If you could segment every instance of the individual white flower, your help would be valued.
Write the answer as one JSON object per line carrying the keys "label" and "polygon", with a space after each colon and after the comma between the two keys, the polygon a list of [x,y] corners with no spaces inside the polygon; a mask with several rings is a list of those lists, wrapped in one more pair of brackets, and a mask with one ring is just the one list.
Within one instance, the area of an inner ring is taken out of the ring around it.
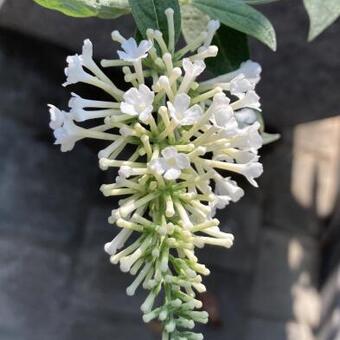
{"label": "individual white flower", "polygon": [[193,62],[191,62],[189,58],[184,58],[183,61],[183,67],[186,74],[187,75],[188,75],[190,79],[193,79],[197,77],[205,70],[206,66],[203,60],[197,60]]}
{"label": "individual white flower", "polygon": [[129,136],[133,136],[135,132],[133,129],[126,125],[122,126],[119,130],[119,133],[123,136],[125,137]]}
{"label": "individual white flower", "polygon": [[125,61],[130,62],[135,62],[140,60],[146,58],[148,54],[147,52],[151,49],[153,45],[151,41],[145,40],[141,41],[139,45],[137,45],[137,41],[133,38],[129,38],[129,39],[124,41],[121,45],[123,51],[118,51],[119,58]]}
{"label": "individual white flower", "polygon": [[93,61],[93,47],[92,43],[89,39],[85,39],[83,45],[82,49],[82,53],[81,57],[83,62],[83,65],[91,64]]}
{"label": "individual white flower", "polygon": [[230,162],[234,162],[242,164],[246,163],[251,162],[257,161],[259,158],[257,154],[251,151],[245,150],[240,150],[235,148],[231,148],[229,147],[224,150],[225,153],[221,153],[221,151],[217,152],[218,153],[213,152],[213,158],[214,160]]}
{"label": "individual white flower", "polygon": [[244,195],[244,190],[238,186],[236,182],[230,179],[230,177],[224,178],[220,176],[218,176],[215,180],[216,187],[215,190],[216,195],[221,196],[228,196],[231,201],[236,202],[241,199]]}
{"label": "individual white flower", "polygon": [[203,48],[206,48],[210,46],[214,36],[216,32],[220,27],[220,23],[219,20],[211,20],[208,22],[207,31],[208,35],[207,36],[204,43]]}
{"label": "individual white flower", "polygon": [[224,209],[231,201],[236,202],[241,199],[244,195],[244,190],[238,186],[236,182],[230,179],[230,177],[224,178],[220,175],[216,173],[215,180],[215,189],[214,193],[215,195],[214,199],[211,203],[210,206],[212,210],[214,216],[216,208],[219,209]]}
{"label": "individual white flower", "polygon": [[245,76],[244,74],[240,74],[234,78],[230,83],[230,90],[229,90],[231,94],[236,96],[240,98],[244,97],[247,92],[255,89],[255,85],[250,82]]}
{"label": "individual white flower", "polygon": [[230,141],[230,146],[246,150],[255,150],[259,149],[262,145],[263,144],[263,140],[259,132],[260,124],[257,122],[253,123],[253,124],[237,130],[237,132]]}
{"label": "individual white flower", "polygon": [[263,167],[261,163],[257,162],[249,162],[251,163],[241,164],[230,164],[230,169],[235,172],[241,174],[247,178],[247,179],[252,185],[256,187],[258,186],[254,178],[258,178],[263,172]]}
{"label": "individual white flower", "polygon": [[247,179],[250,183],[256,187],[258,186],[254,178],[257,178],[261,176],[263,172],[263,166],[261,163],[257,162],[252,162],[246,164],[245,168],[242,173]]}
{"label": "individual white flower", "polygon": [[260,75],[262,70],[261,66],[257,63],[250,60],[248,60],[240,64],[239,69],[219,76],[203,82],[202,81],[201,85],[207,87],[222,84],[227,84],[230,88],[230,83],[234,79],[238,77],[239,75],[243,75],[249,82],[253,87],[259,82],[261,78]]}
{"label": "individual white flower", "polygon": [[117,250],[121,249],[124,245],[132,233],[133,232],[132,230],[124,229],[117,234],[117,235],[112,241],[105,244],[104,247],[105,252],[112,256],[113,255],[117,252]]}
{"label": "individual white flower", "polygon": [[67,77],[66,82],[62,85],[65,86],[76,83],[81,82],[86,82],[90,80],[91,79],[91,75],[84,71],[83,66],[83,62],[82,57],[77,54],[76,54],[72,56],[68,56],[66,60],[67,60],[68,65],[65,69],[65,74]]}
{"label": "individual white flower", "polygon": [[69,108],[74,111],[80,110],[86,108],[108,108],[106,109],[113,108],[118,108],[119,104],[115,102],[109,101],[103,101],[97,100],[85,99],[74,93],[71,93],[71,97],[68,104]]}
{"label": "individual white flower", "polygon": [[127,91],[123,96],[124,101],[120,105],[121,112],[133,116],[137,116],[143,122],[147,122],[151,115],[153,108],[154,92],[149,89],[146,85],[142,84],[138,88],[132,88]]}
{"label": "individual white flower", "polygon": [[235,110],[235,115],[237,122],[238,122],[240,127],[244,127],[250,125],[251,125],[257,121],[257,115],[255,110],[247,108],[246,108],[236,111]]}
{"label": "individual white flower", "polygon": [[185,72],[182,82],[178,90],[178,93],[184,93],[188,92],[193,82],[204,70],[206,66],[203,60],[199,59],[192,62],[189,58],[184,58],[182,62],[182,65]]}
{"label": "individual white flower", "polygon": [[252,91],[249,91],[242,97],[237,101],[231,104],[234,110],[237,110],[243,108],[252,108],[260,111],[260,107],[261,105],[259,101],[260,97],[257,95],[255,91],[251,90]]}
{"label": "individual white flower", "polygon": [[58,108],[53,105],[49,104],[50,122],[49,124],[50,128],[54,130],[61,127],[63,125],[65,118],[66,112],[58,109]]}
{"label": "individual white flower", "polygon": [[255,85],[259,82],[261,78],[260,75],[262,71],[262,68],[260,64],[252,61],[251,60],[247,60],[247,61],[241,63],[239,70],[239,72],[243,74],[253,85]]}
{"label": "individual white flower", "polygon": [[187,94],[184,93],[176,95],[173,104],[169,100],[167,103],[170,115],[178,125],[186,126],[187,125],[192,125],[197,122],[203,113],[202,108],[197,104],[190,107],[190,103],[191,99]]}
{"label": "individual white flower", "polygon": [[79,133],[80,129],[80,128],[75,125],[73,121],[70,117],[66,116],[64,122],[63,126],[58,128],[54,130],[54,135],[56,139],[54,144],[59,145],[60,143],[61,147],[61,151],[64,152],[71,151],[73,148],[76,142],[83,138],[83,136]]}
{"label": "individual white flower", "polygon": [[82,109],[86,107],[87,107],[87,101],[88,100],[84,99],[75,93],[72,92],[71,94],[71,98],[69,100],[68,104],[69,108],[74,109],[72,110],[77,110]]}
{"label": "individual white flower", "polygon": [[131,167],[127,166],[121,166],[118,172],[119,176],[123,178],[128,178],[134,174],[133,169]]}
{"label": "individual white flower", "polygon": [[190,163],[189,159],[187,155],[182,153],[178,153],[174,147],[168,147],[160,151],[163,157],[155,159],[150,162],[150,168],[157,173],[163,175],[165,179],[172,180],[179,178],[182,170],[190,167]]}
{"label": "individual white flower", "polygon": [[214,96],[210,109],[212,113],[211,120],[214,125],[228,131],[234,131],[237,127],[237,123],[235,118],[233,109],[230,105],[230,99],[223,93],[219,93]]}

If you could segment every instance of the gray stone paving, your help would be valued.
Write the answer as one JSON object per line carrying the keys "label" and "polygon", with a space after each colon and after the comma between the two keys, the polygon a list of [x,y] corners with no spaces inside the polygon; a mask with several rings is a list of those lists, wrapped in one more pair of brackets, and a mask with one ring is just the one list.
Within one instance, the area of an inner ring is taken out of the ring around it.
{"label": "gray stone paving", "polygon": [[[142,291],[133,298],[125,296],[125,289],[132,278],[112,266],[103,251],[103,244],[112,238],[116,230],[106,221],[111,209],[111,202],[102,198],[96,190],[106,178],[96,168],[96,155],[88,144],[79,145],[72,153],[62,154],[51,144],[46,103],[67,104],[67,92],[58,86],[63,80],[64,59],[68,52],[62,48],[78,45],[88,31],[93,31],[91,38],[99,43],[98,55],[102,55],[105,45],[104,33],[110,31],[114,24],[90,19],[77,21],[42,9],[27,0],[20,2],[6,1],[0,12],[0,25],[41,37],[63,46],[59,47],[27,38],[7,30],[0,30],[0,151],[1,155],[0,170],[0,340],[102,340],[159,339],[158,324],[146,326],[142,323],[138,307],[144,296]],[[258,191],[246,185],[248,194],[239,204],[231,206],[221,213],[222,225],[236,235],[236,246],[229,251],[210,248],[200,251],[201,260],[212,268],[212,275],[206,279],[209,294],[202,297],[214,318],[210,324],[202,327],[207,339],[220,340],[316,340],[315,333],[319,336],[318,340],[336,340],[339,333],[338,292],[338,275],[333,276],[322,291],[322,327],[318,330],[320,303],[318,291],[320,251],[319,240],[323,225],[312,207],[303,209],[291,191],[294,143],[294,127],[296,123],[337,114],[338,100],[332,93],[339,83],[340,65],[338,40],[340,25],[336,25],[310,46],[305,41],[307,22],[300,2],[290,2],[290,7],[283,3],[269,6],[265,9],[278,28],[280,48],[276,55],[258,44],[254,45],[254,57],[264,65],[264,78],[260,88],[268,125],[284,134],[281,141],[263,149],[264,172]],[[27,20],[15,21],[15,13],[21,5],[25,10]],[[314,96],[315,88],[319,89],[319,96]],[[61,29],[55,34],[57,24]],[[97,29],[103,24],[103,31]],[[70,31],[76,33],[70,38]]]}
{"label": "gray stone paving", "polygon": [[68,278],[71,273],[71,259],[67,253],[37,244],[31,239],[19,239],[19,237],[5,237],[2,233],[0,241],[0,336],[2,340],[2,332],[10,338],[29,339],[44,339],[49,338],[58,339],[52,335],[58,332],[61,336],[63,328],[59,329],[58,325],[66,303]]}
{"label": "gray stone paving", "polygon": [[[74,163],[74,159],[71,154],[63,155],[44,141],[37,139],[32,131],[19,126],[7,118],[3,117],[0,127],[1,135],[6,137],[1,146],[3,150],[8,150],[2,156],[0,172],[0,181],[1,185],[0,198],[1,203],[0,208],[1,222],[0,229],[7,233],[9,232],[16,235],[24,235],[56,245],[62,245],[74,239],[78,226],[85,222],[82,212],[87,210],[89,206],[89,198],[95,188],[94,181],[96,170],[86,164],[95,162],[95,157],[82,147],[77,150],[79,163]],[[72,189],[73,184],[77,186],[76,190]]]}

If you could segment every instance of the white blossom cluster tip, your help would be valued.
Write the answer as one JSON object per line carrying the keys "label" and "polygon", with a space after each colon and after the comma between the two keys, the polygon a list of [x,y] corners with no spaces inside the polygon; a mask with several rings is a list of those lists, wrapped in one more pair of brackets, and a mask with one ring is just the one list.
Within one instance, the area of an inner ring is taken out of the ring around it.
{"label": "white blossom cluster tip", "polygon": [[[111,257],[111,263],[120,264],[121,271],[130,273],[136,277],[127,290],[127,295],[133,295],[140,285],[150,291],[141,308],[145,323],[158,318],[163,324],[163,339],[203,339],[202,335],[192,331],[195,322],[207,322],[208,314],[199,310],[203,304],[194,297],[206,290],[201,277],[209,274],[209,270],[199,262],[194,250],[211,244],[228,248],[233,245],[233,235],[220,230],[218,219],[214,218],[216,210],[240,199],[245,193],[232,178],[233,174],[243,175],[252,185],[257,186],[256,179],[264,171],[259,161],[258,150],[262,144],[256,110],[260,110],[260,102],[254,88],[260,79],[261,68],[259,64],[249,61],[243,62],[238,70],[200,83],[198,78],[205,69],[205,59],[216,56],[218,48],[211,45],[212,38],[219,25],[218,21],[211,21],[205,31],[190,44],[174,52],[173,10],[166,10],[169,23],[169,41],[165,41],[160,31],[148,29],[147,39],[138,43],[132,38],[126,39],[117,31],[112,33],[112,39],[122,45],[118,53],[119,59],[101,61],[102,67],[122,67],[125,80],[131,87],[125,92],[115,86],[93,59],[92,43],[85,39],[82,54],[68,57],[65,72],[67,79],[64,85],[80,82],[95,86],[106,93],[107,100],[85,99],[73,93],[69,103],[69,111],[62,111],[50,105],[50,126],[62,151],[70,151],[78,141],[87,138],[102,140],[108,143],[98,154],[100,169],[118,168],[118,175],[113,183],[101,185],[101,191],[106,196],[123,196],[109,218],[109,223],[116,224],[121,230],[113,240],[105,245],[105,250]],[[162,292],[163,303],[158,303],[155,298]],[[128,144],[132,154],[125,156]],[[138,239],[129,237],[134,233],[139,233]]]}

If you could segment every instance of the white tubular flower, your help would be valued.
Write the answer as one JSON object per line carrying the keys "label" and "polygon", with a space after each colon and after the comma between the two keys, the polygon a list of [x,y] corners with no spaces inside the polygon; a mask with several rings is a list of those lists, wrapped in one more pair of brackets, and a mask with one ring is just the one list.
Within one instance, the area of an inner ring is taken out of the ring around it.
{"label": "white tubular flower", "polygon": [[261,163],[257,162],[252,162],[247,164],[246,164],[244,168],[241,173],[242,173],[253,186],[258,187],[258,185],[254,178],[257,178],[261,176],[263,172],[263,167]]}
{"label": "white tubular flower", "polygon": [[257,121],[257,116],[256,111],[252,110],[254,109],[244,108],[246,109],[242,109],[235,112],[235,116],[238,123],[240,127],[244,127],[250,125],[251,125]]}
{"label": "white tubular flower", "polygon": [[188,125],[192,125],[197,122],[203,113],[202,108],[197,104],[190,107],[190,103],[191,99],[187,94],[182,93],[177,95],[176,96],[173,103],[169,101],[167,103],[170,115],[178,125],[186,126]]}
{"label": "white tubular flower", "polygon": [[117,225],[122,230],[103,247],[110,256],[110,263],[120,265],[121,270],[136,276],[127,290],[127,295],[133,295],[139,286],[149,291],[141,308],[145,323],[158,318],[163,324],[163,339],[203,339],[202,335],[192,331],[195,322],[207,323],[208,317],[207,312],[196,310],[202,307],[202,303],[195,298],[195,293],[206,291],[201,276],[209,274],[209,270],[200,263],[195,253],[196,247],[217,246],[228,248],[232,246],[234,236],[219,230],[219,220],[213,217],[217,209],[221,209],[243,197],[245,191],[232,179],[235,174],[243,175],[252,185],[257,186],[256,180],[263,172],[258,151],[263,144],[256,110],[260,110],[260,100],[254,89],[260,78],[261,66],[249,60],[241,64],[239,70],[202,82],[197,79],[205,69],[204,58],[217,56],[217,46],[211,46],[214,34],[219,28],[219,21],[210,21],[207,30],[179,51],[175,51],[175,11],[169,8],[165,13],[168,21],[168,36],[157,30],[150,29],[146,32],[148,39],[139,44],[132,38],[126,39],[117,31],[112,32],[112,39],[121,43],[122,50],[118,51],[119,59],[101,61],[102,67],[122,67],[128,90],[124,92],[118,89],[93,60],[93,45],[88,39],[84,41],[81,55],[74,55],[67,58],[68,66],[65,71],[67,78],[65,85],[83,82],[100,88],[113,99],[103,100],[85,99],[74,93],[69,101],[69,113],[49,104],[50,126],[62,151],[70,151],[79,140],[89,138],[106,142],[98,152],[100,170],[118,169],[118,176],[112,179],[111,183],[103,184],[100,189],[105,197],[119,196],[118,207],[114,209],[108,219],[109,223]]}
{"label": "white tubular flower", "polygon": [[260,107],[261,105],[259,101],[260,97],[257,95],[255,91],[249,91],[242,97],[237,101],[232,104],[233,109],[236,110],[243,108],[252,108],[260,111]]}
{"label": "white tubular flower", "polygon": [[[262,69],[258,63],[249,60],[241,63],[240,68],[236,70],[222,75],[206,81],[202,82],[201,86],[205,87],[222,86],[222,83],[227,91],[231,86],[231,82],[236,80],[240,80],[239,76],[244,77],[251,85],[253,90],[255,88],[256,84],[260,81],[261,77],[260,77]],[[235,84],[232,85],[235,87]],[[244,84],[241,86],[244,87]]]}
{"label": "white tubular flower", "polygon": [[241,74],[237,76],[230,82],[230,93],[240,98],[244,97],[246,92],[253,90],[254,90],[255,86],[251,81],[244,76],[244,74]]}
{"label": "white tubular flower", "polygon": [[210,109],[213,114],[211,120],[214,125],[227,131],[234,131],[237,127],[237,123],[235,118],[233,109],[230,105],[230,99],[223,93],[219,93],[214,96],[212,105],[211,105]]}
{"label": "white tubular flower", "polygon": [[61,127],[63,124],[65,120],[65,116],[66,112],[60,110],[56,107],[53,105],[49,104],[50,122],[49,124],[50,128],[54,130]]}
{"label": "white tubular flower", "polygon": [[123,96],[124,100],[120,106],[121,112],[127,114],[131,116],[136,116],[143,122],[147,122],[149,119],[153,110],[153,106],[152,106],[154,98],[154,92],[149,89],[145,84],[141,84],[138,89],[132,88],[126,92]]}
{"label": "white tubular flower", "polygon": [[215,179],[216,186],[215,191],[216,195],[225,197],[229,197],[229,200],[236,202],[241,199],[244,195],[244,190],[238,186],[236,182],[230,179],[230,177],[224,178],[220,176],[217,177],[219,178]]}
{"label": "white tubular flower", "polygon": [[222,161],[231,162],[236,161],[234,162],[242,164],[250,162],[257,161],[258,161],[259,157],[254,153],[252,151],[235,149],[229,147],[224,150],[225,152],[224,154],[218,153],[213,152],[213,157],[211,157],[215,160]]}
{"label": "white tubular flower", "polygon": [[130,39],[124,41],[121,45],[123,51],[119,51],[117,52],[119,56],[120,59],[129,62],[135,62],[142,59],[146,58],[148,56],[148,52],[152,47],[152,41],[142,40],[138,46],[137,43],[135,39],[133,38],[128,38]]}
{"label": "white tubular flower", "polygon": [[54,135],[56,139],[55,144],[57,145],[61,145],[61,151],[64,152],[71,151],[74,147],[75,143],[85,137],[80,133],[80,128],[76,126],[71,118],[67,116],[65,116],[64,122],[62,127],[58,127],[58,128],[54,130]]}
{"label": "white tubular flower", "polygon": [[120,104],[114,102],[85,99],[74,93],[71,93],[72,97],[70,99],[68,104],[69,108],[75,112],[82,109],[87,108],[103,108],[108,109],[112,108],[118,109]]}
{"label": "white tubular flower", "polygon": [[261,65],[257,63],[250,60],[248,60],[242,63],[241,63],[239,71],[242,74],[254,85],[256,85],[260,80],[260,75],[262,71],[262,69]]}
{"label": "white tubular flower", "polygon": [[238,129],[237,134],[235,134],[230,142],[231,147],[236,147],[245,150],[255,150],[259,149],[262,145],[263,141],[261,136],[259,132],[260,124],[257,122],[253,123],[253,124],[241,129]]}
{"label": "white tubular flower", "polygon": [[192,63],[189,58],[184,58],[182,62],[183,70],[184,68],[185,73],[184,77],[178,91],[178,93],[185,93],[189,90],[192,83],[204,70],[206,66],[203,60],[196,60]]}
{"label": "white tubular flower", "polygon": [[204,47],[207,48],[211,43],[215,34],[220,27],[220,22],[217,20],[210,20],[208,24],[207,30],[208,34],[206,39],[204,43]]}
{"label": "white tubular flower", "polygon": [[116,254],[117,250],[121,249],[132,233],[133,232],[132,230],[124,229],[110,242],[105,244],[104,248],[105,252],[112,256],[112,255]]}
{"label": "white tubular flower", "polygon": [[150,164],[150,168],[157,173],[164,176],[165,179],[170,180],[174,180],[180,177],[182,170],[190,167],[190,162],[188,156],[184,154],[180,153],[173,147],[168,147],[163,149],[161,153],[163,157],[153,160]]}
{"label": "white tubular flower", "polygon": [[66,82],[62,85],[65,86],[75,84],[79,82],[86,82],[90,81],[92,77],[88,73],[84,71],[83,66],[83,62],[82,57],[76,54],[77,55],[69,56],[66,58],[68,65],[65,69],[65,74],[67,77]]}
{"label": "white tubular flower", "polygon": [[230,168],[231,171],[238,173],[244,176],[252,185],[256,187],[258,186],[255,180],[253,179],[260,177],[263,172],[263,167],[261,163],[257,162],[249,162],[251,163],[241,164],[230,164],[229,168]]}
{"label": "white tubular flower", "polygon": [[82,51],[82,56],[81,54],[82,61],[84,66],[88,65],[88,66],[92,64],[93,62],[93,46],[90,40],[89,39],[85,39],[83,44]]}
{"label": "white tubular flower", "polygon": [[186,74],[190,79],[194,79],[200,75],[205,69],[206,67],[205,63],[201,60],[199,60],[192,62],[188,58],[184,58],[183,61],[183,68]]}

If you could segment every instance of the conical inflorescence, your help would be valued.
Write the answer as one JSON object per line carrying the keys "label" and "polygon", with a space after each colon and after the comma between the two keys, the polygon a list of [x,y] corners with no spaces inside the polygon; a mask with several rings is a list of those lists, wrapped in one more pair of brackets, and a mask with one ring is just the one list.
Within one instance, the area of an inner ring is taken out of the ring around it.
{"label": "conical inflorescence", "polygon": [[[163,324],[163,339],[203,339],[202,335],[193,331],[196,322],[207,323],[208,314],[201,310],[202,304],[195,296],[206,290],[201,277],[209,274],[209,270],[195,257],[195,249],[210,245],[230,248],[233,243],[233,235],[220,230],[218,220],[214,217],[216,209],[224,208],[229,202],[237,202],[245,193],[231,177],[234,173],[242,175],[253,185],[262,172],[262,166],[259,162],[258,149],[263,145],[255,112],[260,110],[259,98],[255,92],[255,86],[260,79],[261,66],[251,61],[243,62],[238,70],[201,83],[198,79],[205,69],[205,59],[216,57],[218,48],[210,44],[219,25],[218,21],[210,21],[206,31],[201,33],[195,40],[178,51],[174,51],[173,11],[169,8],[166,12],[169,25],[169,41],[164,41],[161,31],[149,29],[147,35],[148,39],[138,43],[132,38],[126,39],[115,30],[112,34],[113,40],[121,44],[118,60],[101,60],[101,67],[122,67],[125,80],[131,87],[125,92],[118,88],[94,61],[91,41],[85,39],[81,55],[68,56],[65,86],[79,82],[92,85],[104,91],[110,99],[106,101],[85,99],[73,93],[69,103],[70,110],[66,112],[50,105],[50,126],[62,151],[70,151],[80,139],[89,138],[107,141],[108,145],[98,153],[100,169],[118,168],[118,174],[113,183],[101,185],[101,191],[106,196],[121,196],[118,208],[112,211],[108,221],[122,229],[112,241],[104,246],[113,264],[119,264],[122,271],[131,273],[135,278],[127,290],[127,295],[133,295],[140,285],[149,292],[141,307],[145,323],[158,318]],[[132,150],[130,155],[124,158],[121,152],[127,149]],[[93,122],[93,127],[83,126],[85,121]]]}

